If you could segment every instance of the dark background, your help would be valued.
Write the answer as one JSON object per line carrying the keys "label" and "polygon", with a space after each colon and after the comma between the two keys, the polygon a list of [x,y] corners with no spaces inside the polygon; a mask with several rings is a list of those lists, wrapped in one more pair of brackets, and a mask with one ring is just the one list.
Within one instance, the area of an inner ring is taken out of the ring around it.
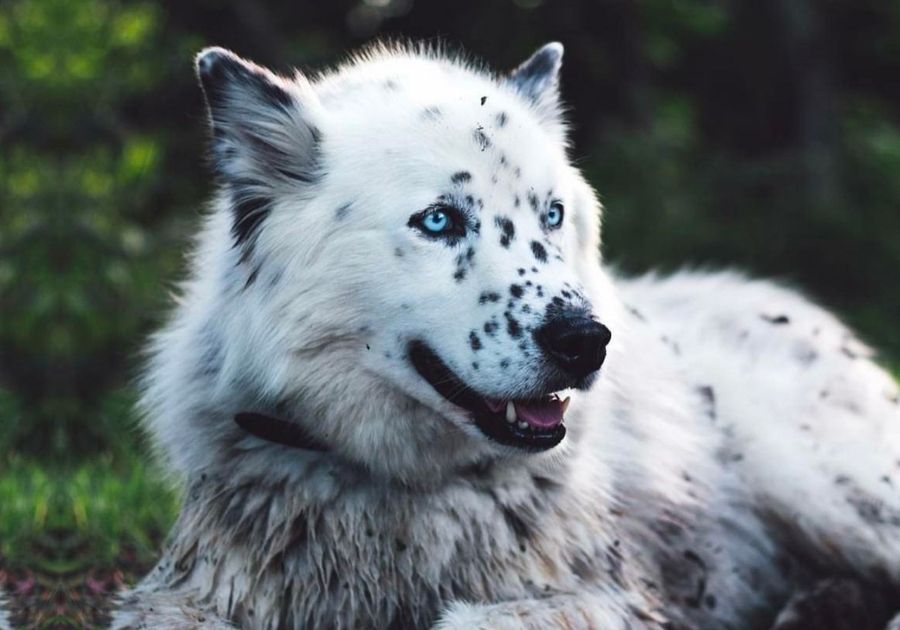
{"label": "dark background", "polygon": [[0,441],[4,454],[0,488],[0,546],[8,557],[21,557],[23,531],[79,531],[96,558],[114,558],[125,540],[151,550],[157,533],[167,527],[174,501],[150,467],[134,425],[132,380],[143,341],[165,312],[169,292],[184,271],[182,257],[211,188],[204,160],[205,116],[191,58],[203,45],[219,44],[277,70],[322,68],[376,36],[440,39],[459,45],[499,68],[511,68],[549,39],[564,43],[563,91],[573,120],[574,157],[605,202],[605,249],[609,259],[628,272],[685,265],[732,266],[790,281],[839,312],[884,352],[883,360],[894,369],[900,362],[900,3],[892,0],[336,0],[116,2],[111,0],[0,0]]}

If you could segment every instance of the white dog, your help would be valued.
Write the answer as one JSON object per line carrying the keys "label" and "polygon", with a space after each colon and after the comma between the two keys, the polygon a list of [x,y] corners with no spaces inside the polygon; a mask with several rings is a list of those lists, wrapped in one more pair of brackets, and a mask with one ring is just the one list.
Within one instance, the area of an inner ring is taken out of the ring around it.
{"label": "white dog", "polygon": [[121,602],[113,627],[378,628],[884,628],[900,607],[900,409],[896,385],[840,321],[793,292],[731,273],[619,280],[599,260],[600,203],[569,159],[557,85],[563,47],[552,42],[505,76],[439,52],[415,47],[377,47],[318,77],[281,77],[215,47],[199,54],[196,67],[209,107],[218,193],[192,256],[191,274],[171,320],[153,342],[143,400],[146,424],[167,463],[186,483],[184,506],[158,567]]}

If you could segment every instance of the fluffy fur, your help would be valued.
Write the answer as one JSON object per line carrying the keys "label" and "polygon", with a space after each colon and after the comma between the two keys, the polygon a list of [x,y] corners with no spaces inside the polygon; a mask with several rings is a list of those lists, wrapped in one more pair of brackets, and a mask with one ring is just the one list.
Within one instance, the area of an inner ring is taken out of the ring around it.
{"label": "fluffy fur", "polygon": [[[896,384],[871,360],[871,353],[837,319],[791,290],[728,273],[618,279],[599,259],[600,207],[594,193],[568,159],[557,84],[563,47],[550,43],[509,75],[495,75],[439,51],[410,47],[377,47],[318,77],[281,78],[217,48],[198,56],[198,73],[210,108],[212,156],[220,188],[191,258],[191,272],[171,320],[154,339],[144,381],[145,423],[167,464],[186,483],[183,508],[158,566],[123,600],[112,627],[381,628],[735,628],[790,627],[830,591],[819,582],[840,575],[853,585],[841,610],[881,628],[900,606],[900,409]],[[532,334],[555,303],[587,309],[614,332],[606,361],[594,385],[571,392],[564,442],[547,452],[533,455],[497,445],[476,430],[467,414],[441,397],[411,366],[406,350],[411,339],[424,339],[466,384],[497,400],[529,396],[553,380]],[[265,412],[297,423],[331,449],[326,453],[292,449],[247,435],[231,419],[243,409]],[[462,209],[470,230],[454,242],[439,242],[414,229],[411,217],[438,201]],[[547,230],[546,212],[553,201],[565,205],[564,225]]]}

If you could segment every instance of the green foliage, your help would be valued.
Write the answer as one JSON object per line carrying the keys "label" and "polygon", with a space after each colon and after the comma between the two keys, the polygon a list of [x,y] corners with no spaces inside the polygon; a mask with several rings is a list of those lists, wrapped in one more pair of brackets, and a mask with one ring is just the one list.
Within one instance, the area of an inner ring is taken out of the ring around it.
{"label": "green foliage", "polygon": [[0,285],[4,316],[0,322],[0,352],[15,359],[16,367],[1,374],[23,414],[13,441],[19,450],[62,457],[113,447],[121,441],[109,439],[117,432],[126,431],[129,406],[118,405],[119,420],[110,425],[107,411],[116,405],[140,337],[159,308],[164,278],[171,276],[178,259],[165,224],[147,219],[162,185],[166,139],[159,129],[135,127],[122,110],[135,98],[157,87],[165,72],[165,61],[152,51],[164,39],[159,32],[160,8],[146,3],[124,5],[104,0],[23,0],[8,7],[0,22],[0,50],[6,71],[0,84],[0,102],[11,104],[4,113],[4,151],[0,161],[0,202],[5,210],[0,218]]}

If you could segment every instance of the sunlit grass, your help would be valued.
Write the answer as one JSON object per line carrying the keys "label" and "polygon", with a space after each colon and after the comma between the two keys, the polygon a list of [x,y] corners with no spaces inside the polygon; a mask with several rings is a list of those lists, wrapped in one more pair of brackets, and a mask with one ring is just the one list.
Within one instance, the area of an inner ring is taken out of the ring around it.
{"label": "sunlit grass", "polygon": [[172,523],[177,509],[178,494],[162,477],[158,469],[137,454],[125,461],[99,460],[83,463],[72,470],[60,471],[46,464],[17,458],[10,458],[0,472],[0,551],[10,566],[27,566],[53,572],[110,564],[126,549],[145,562],[157,553],[160,542]]}

